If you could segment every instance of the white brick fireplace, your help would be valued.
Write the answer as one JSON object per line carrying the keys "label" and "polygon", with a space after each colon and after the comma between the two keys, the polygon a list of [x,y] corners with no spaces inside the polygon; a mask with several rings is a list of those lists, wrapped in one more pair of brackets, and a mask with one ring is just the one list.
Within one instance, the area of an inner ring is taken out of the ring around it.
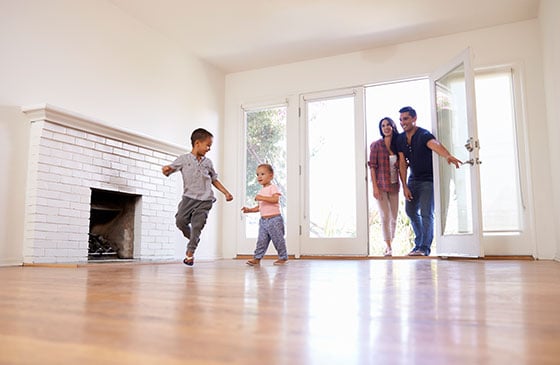
{"label": "white brick fireplace", "polygon": [[182,147],[156,140],[147,136],[117,128],[49,105],[21,108],[31,121],[30,146],[26,199],[23,263],[49,263],[86,262],[88,258],[88,239],[90,212],[91,188],[138,195],[134,224],[134,259],[145,260],[173,260],[177,237],[174,216],[181,189],[181,179],[167,178],[161,173],[161,167],[171,162],[178,155],[187,151]]}

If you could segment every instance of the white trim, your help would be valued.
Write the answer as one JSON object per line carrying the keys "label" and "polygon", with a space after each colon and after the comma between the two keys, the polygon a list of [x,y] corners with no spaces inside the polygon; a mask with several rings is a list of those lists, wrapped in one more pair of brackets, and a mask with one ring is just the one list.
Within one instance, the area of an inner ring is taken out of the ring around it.
{"label": "white trim", "polygon": [[324,91],[308,93],[301,94],[301,101],[304,102],[316,100],[323,100],[334,99],[349,96],[355,96],[357,92],[357,89],[364,88],[361,86],[358,87],[344,88]]}
{"label": "white trim", "polygon": [[257,111],[274,108],[277,107],[287,107],[289,104],[289,98],[284,98],[286,99],[271,101],[267,101],[241,104],[241,110],[244,112],[253,111]]}
{"label": "white trim", "polygon": [[105,122],[76,113],[45,103],[36,105],[23,107],[21,109],[24,114],[28,117],[31,123],[44,120],[64,126],[104,136],[109,137],[129,143],[166,153],[177,155],[183,154],[188,152],[185,147],[162,141],[140,133],[112,126]]}

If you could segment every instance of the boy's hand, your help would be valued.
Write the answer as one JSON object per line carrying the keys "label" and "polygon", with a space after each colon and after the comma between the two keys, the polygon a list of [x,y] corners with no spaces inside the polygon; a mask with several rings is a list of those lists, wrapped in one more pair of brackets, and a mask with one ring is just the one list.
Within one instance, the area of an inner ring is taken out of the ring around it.
{"label": "boy's hand", "polygon": [[226,201],[232,201],[233,199],[233,197],[231,193],[226,193],[228,194],[225,194]]}
{"label": "boy's hand", "polygon": [[174,173],[174,169],[171,166],[167,165],[162,167],[162,172],[165,176],[169,176],[173,171]]}

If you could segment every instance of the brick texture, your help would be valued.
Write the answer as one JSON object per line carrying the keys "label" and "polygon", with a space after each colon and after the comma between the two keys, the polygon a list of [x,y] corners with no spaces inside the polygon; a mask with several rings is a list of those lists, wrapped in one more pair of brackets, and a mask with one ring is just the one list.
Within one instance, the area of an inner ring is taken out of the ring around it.
{"label": "brick texture", "polygon": [[134,258],[142,260],[173,260],[176,235],[174,219],[177,204],[180,179],[166,178],[161,172],[161,167],[173,161],[177,155],[124,141],[45,120],[38,120],[31,123],[30,147],[25,223],[24,263],[87,262],[91,188],[140,195],[140,217],[136,217],[134,249]]}

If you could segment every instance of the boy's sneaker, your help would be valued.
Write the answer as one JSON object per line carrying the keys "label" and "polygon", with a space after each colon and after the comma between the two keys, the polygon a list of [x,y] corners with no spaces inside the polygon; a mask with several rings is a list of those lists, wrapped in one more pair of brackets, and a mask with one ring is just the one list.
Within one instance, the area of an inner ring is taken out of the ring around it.
{"label": "boy's sneaker", "polygon": [[275,261],[274,260],[273,265],[282,265],[286,264],[288,260],[286,259],[279,259]]}

